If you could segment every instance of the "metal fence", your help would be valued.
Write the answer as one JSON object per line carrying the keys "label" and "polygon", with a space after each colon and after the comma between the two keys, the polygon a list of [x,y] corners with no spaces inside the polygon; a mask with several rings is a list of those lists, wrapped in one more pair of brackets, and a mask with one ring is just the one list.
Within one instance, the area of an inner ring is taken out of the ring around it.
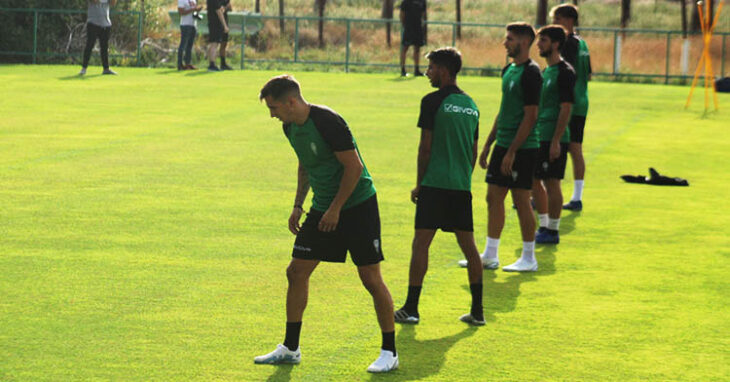
{"label": "metal fence", "polygon": [[[39,46],[39,31],[40,27],[43,23],[45,17],[60,16],[64,15],[73,16],[82,16],[78,19],[83,19],[82,24],[85,25],[86,10],[56,9],[12,8],[4,8],[0,7],[0,17],[6,25],[14,22],[17,16],[27,16],[32,15],[32,45],[22,50],[3,50],[2,46],[6,44],[0,45],[0,56],[11,56],[30,57],[33,64],[37,63],[39,58],[59,57],[64,58],[79,56],[82,55],[80,51],[68,52],[60,52],[56,49]],[[110,14],[112,19],[124,16],[130,17],[135,20],[137,24],[136,31],[136,48],[135,53],[109,54],[109,58],[128,58],[136,61],[136,65],[140,65],[142,37],[143,15],[140,11],[119,11],[111,10]],[[78,33],[79,40],[82,33]],[[117,23],[113,19],[113,25]],[[71,38],[69,38],[69,46],[71,42]],[[8,36],[3,36],[3,38],[8,38]]]}
{"label": "metal fence", "polygon": [[[241,40],[241,69],[248,64],[295,64],[341,66],[346,72],[359,67],[386,68],[399,68],[398,56],[400,47],[400,22],[395,20],[280,16],[248,15],[243,20],[243,29],[247,22],[260,24],[263,35]],[[681,31],[582,27],[577,30],[589,45],[594,75],[610,79],[619,80],[627,78],[669,82],[673,79],[691,79],[695,66],[701,55],[703,45],[701,33],[692,33],[684,39]],[[482,74],[497,74],[508,60],[502,45],[505,24],[460,23],[439,21],[427,21],[428,44],[425,49],[448,45],[455,46],[463,52],[464,71]],[[711,54],[715,63],[716,75],[725,77],[728,46],[728,32],[718,32],[713,39]],[[324,47],[312,41],[320,21],[323,25]],[[393,38],[390,47],[386,43],[386,27],[390,23]],[[286,23],[282,30],[281,21]],[[538,57],[535,47],[534,57]]]}

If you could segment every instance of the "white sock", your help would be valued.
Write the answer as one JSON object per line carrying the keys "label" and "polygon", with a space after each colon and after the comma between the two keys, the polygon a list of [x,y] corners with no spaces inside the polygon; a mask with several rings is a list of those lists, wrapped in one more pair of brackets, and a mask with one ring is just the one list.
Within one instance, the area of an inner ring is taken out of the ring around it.
{"label": "white sock", "polygon": [[536,261],[535,256],[535,241],[530,241],[532,242],[523,242],[523,248],[521,258],[531,262],[535,262]]}
{"label": "white sock", "polygon": [[574,182],[574,186],[573,195],[571,199],[571,201],[581,201],[582,199],[583,190],[584,184],[584,180],[575,180]]}
{"label": "white sock", "polygon": [[558,231],[559,229],[560,222],[560,218],[555,219],[549,218],[548,221],[547,228],[553,230]]}
{"label": "white sock", "polygon": [[546,227],[548,226],[549,216],[547,213],[545,214],[538,214],[539,223],[539,227]]}
{"label": "white sock", "polygon": [[490,238],[492,237],[487,237],[486,247],[482,256],[485,259],[498,259],[498,250],[500,239]]}

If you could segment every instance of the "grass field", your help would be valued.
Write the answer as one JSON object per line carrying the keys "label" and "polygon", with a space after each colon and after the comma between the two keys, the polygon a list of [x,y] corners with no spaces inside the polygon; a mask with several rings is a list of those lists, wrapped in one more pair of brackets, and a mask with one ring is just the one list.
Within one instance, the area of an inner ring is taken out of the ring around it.
{"label": "grass field", "polygon": [[[285,227],[295,192],[296,159],[278,124],[257,99],[259,88],[274,72],[179,73],[168,70],[119,68],[120,76],[76,78],[77,66],[0,66],[0,381],[41,380],[459,380],[727,380],[730,373],[730,311],[728,215],[730,96],[720,95],[721,112],[703,116],[701,96],[696,98],[690,111],[682,110],[688,87],[593,83],[585,144],[588,167],[583,213],[564,215],[560,246],[538,248],[539,273],[511,274],[498,271],[484,273],[486,326],[475,330],[458,321],[470,303],[465,270],[456,265],[461,256],[453,236],[437,234],[422,298],[420,325],[396,327],[401,369],[388,376],[369,376],[364,370],[377,355],[381,339],[368,293],[360,286],[353,264],[323,264],[313,276],[302,336],[303,363],[296,367],[255,366],[251,360],[283,341],[285,272],[294,238]],[[386,260],[381,267],[398,307],[405,301],[414,209],[408,198],[414,184],[418,131],[415,126],[420,98],[431,90],[425,78],[402,80],[389,74],[297,73],[308,101],[330,105],[347,119],[378,189]],[[467,76],[460,83],[482,109],[482,142],[499,104],[499,80]],[[619,174],[646,174],[650,165],[669,175],[689,178],[688,189],[624,184]],[[486,213],[484,171],[474,173],[475,231],[479,247],[484,245]],[[515,213],[509,209],[500,255],[505,264],[518,257],[521,246]]]}

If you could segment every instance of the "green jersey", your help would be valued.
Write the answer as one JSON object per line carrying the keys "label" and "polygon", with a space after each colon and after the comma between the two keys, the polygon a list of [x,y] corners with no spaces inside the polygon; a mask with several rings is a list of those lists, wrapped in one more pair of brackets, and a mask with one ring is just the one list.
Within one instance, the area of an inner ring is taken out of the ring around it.
{"label": "green jersey", "polygon": [[474,143],[478,141],[479,111],[473,100],[469,96],[456,86],[447,86],[423,97],[418,123],[418,127],[433,131],[430,161],[420,185],[444,189],[470,191],[473,167],[474,149]]}
{"label": "green jersey", "polygon": [[[548,67],[543,72],[543,80],[539,110],[538,118],[536,129],[539,135],[539,140],[543,142],[552,140],[556,129],[561,103],[574,103],[575,72],[572,67],[562,59],[559,63]],[[570,138],[568,126],[569,120],[567,120],[564,132],[561,137],[560,142],[569,144]]]}
{"label": "green jersey", "polygon": [[362,160],[356,143],[345,121],[335,111],[323,106],[311,105],[309,117],[305,123],[301,126],[294,123],[284,124],[283,129],[299,160],[300,165],[306,170],[311,188],[313,192],[312,208],[323,212],[327,210],[338,191],[344,171],[344,167],[335,156],[335,152],[355,150],[363,163],[363,170],[355,189],[344,204],[343,210],[363,202],[375,194],[375,189],[370,175]]}
{"label": "green jersey", "polygon": [[[539,66],[532,59],[518,66],[513,63],[506,66],[502,72],[502,98],[497,123],[496,145],[508,148],[514,140],[520,125],[524,117],[524,106],[539,105],[542,78]],[[520,149],[526,149],[539,148],[537,132],[533,128]]]}
{"label": "green jersey", "polygon": [[562,49],[561,54],[564,58],[574,69],[576,74],[575,99],[572,115],[582,116],[586,116],[589,104],[588,99],[588,94],[587,83],[592,70],[589,51],[586,42],[579,36],[575,34],[569,34]]}

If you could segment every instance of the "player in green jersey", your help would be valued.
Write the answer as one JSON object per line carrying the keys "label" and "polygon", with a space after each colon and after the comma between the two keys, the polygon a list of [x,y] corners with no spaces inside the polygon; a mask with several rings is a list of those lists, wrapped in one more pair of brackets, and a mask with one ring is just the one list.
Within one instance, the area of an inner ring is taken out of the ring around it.
{"label": "player in green jersey", "polygon": [[[255,358],[255,364],[300,363],[299,337],[303,314],[307,303],[309,278],[320,261],[344,262],[349,250],[363,284],[372,296],[382,335],[381,356],[367,368],[369,372],[386,372],[397,368],[399,363],[395,347],[393,307],[390,294],[381,276],[379,264],[383,259],[380,236],[380,224],[377,200],[371,177],[363,163],[356,143],[344,119],[327,107],[310,104],[303,99],[298,82],[292,76],[282,75],[271,79],[261,90],[260,99],[265,101],[271,116],[282,120],[284,132],[299,160],[296,198],[288,223],[290,231],[296,235],[291,261],[287,269],[288,286],[286,308],[287,321],[285,341],[272,352]],[[303,211],[303,205],[310,186],[313,192],[312,206],[303,224],[299,223]]]}
{"label": "player in green jersey", "polygon": [[[479,165],[487,170],[488,233],[486,247],[481,256],[484,267],[495,270],[499,265],[498,250],[501,233],[505,222],[504,201],[509,190],[518,213],[523,243],[522,255],[518,261],[502,269],[506,271],[536,271],[538,266],[535,257],[535,224],[533,212],[530,202],[530,197],[539,143],[534,126],[537,119],[542,79],[539,66],[529,57],[529,50],[535,38],[535,31],[528,23],[513,23],[508,25],[504,45],[512,62],[502,70],[502,99],[499,112],[479,158]],[[488,162],[490,146],[496,142],[495,147]]]}
{"label": "player in green jersey", "polygon": [[431,52],[426,56],[429,60],[427,74],[432,86],[440,89],[423,97],[418,123],[421,133],[418,155],[417,183],[411,194],[411,199],[416,205],[415,231],[409,275],[408,295],[405,305],[395,313],[396,322],[416,324],[420,320],[418,306],[421,289],[428,265],[429,248],[438,228],[448,232],[454,232],[458,243],[465,256],[472,300],[471,311],[459,319],[472,325],[485,325],[482,298],[482,267],[473,234],[471,180],[478,149],[479,111],[471,98],[456,86],[456,77],[462,66],[461,54],[455,48],[442,48]]}
{"label": "player in green jersey", "polygon": [[568,35],[561,51],[563,58],[574,67],[576,74],[575,97],[572,115],[569,125],[570,137],[569,152],[573,166],[574,186],[572,198],[563,208],[569,210],[578,211],[582,210],[582,196],[584,184],[585,170],[586,166],[582,150],[585,123],[589,105],[587,84],[592,75],[590,56],[587,44],[575,31],[579,18],[578,7],[572,4],[562,4],[555,7],[551,10],[553,23],[563,26],[567,31]]}
{"label": "player in green jersey", "polygon": [[559,244],[559,225],[563,199],[561,187],[561,181],[564,176],[570,134],[567,128],[571,114],[574,97],[575,73],[571,65],[562,59],[560,50],[566,39],[565,29],[558,25],[549,25],[539,29],[537,46],[540,55],[546,59],[547,66],[543,73],[543,80],[537,125],[540,142],[537,165],[533,185],[533,196],[541,225],[535,238],[537,244]]}

